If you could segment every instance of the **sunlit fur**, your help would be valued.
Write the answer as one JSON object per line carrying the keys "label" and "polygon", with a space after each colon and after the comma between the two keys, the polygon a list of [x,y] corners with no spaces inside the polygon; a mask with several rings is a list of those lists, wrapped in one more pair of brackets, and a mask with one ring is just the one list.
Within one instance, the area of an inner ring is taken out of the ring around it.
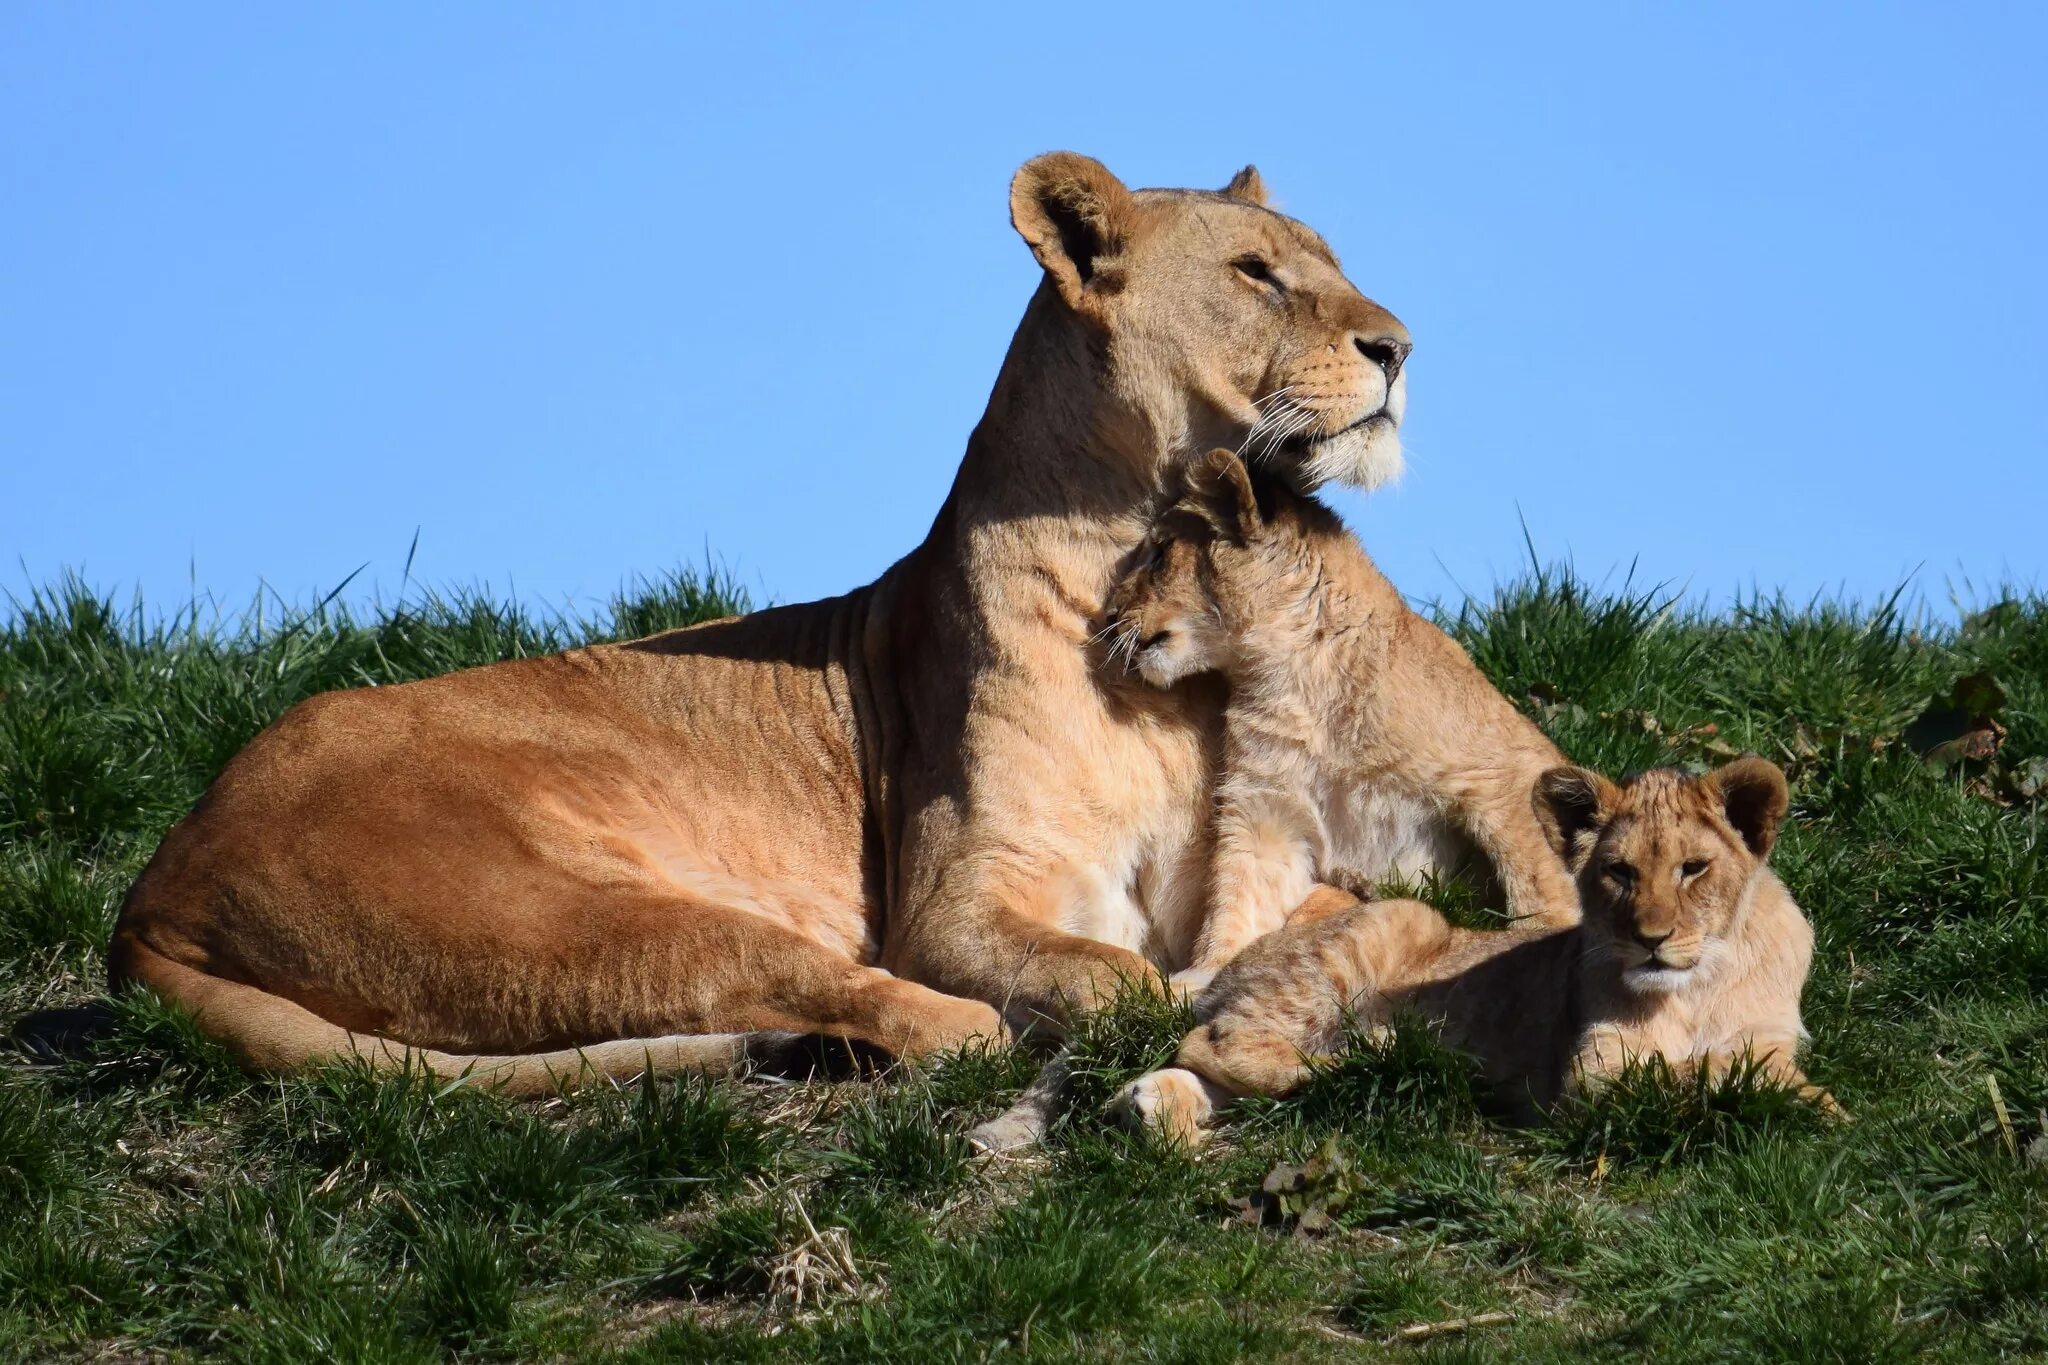
{"label": "sunlit fur", "polygon": [[[1587,918],[1573,929],[1480,931],[1453,928],[1438,911],[1415,901],[1362,902],[1327,887],[1315,893],[1286,927],[1259,940],[1227,966],[1195,1003],[1200,1025],[1184,1039],[1174,1067],[1139,1078],[1118,1101],[1134,1119],[1191,1140],[1198,1139],[1218,1106],[1237,1096],[1285,1094],[1307,1078],[1312,1060],[1336,1046],[1350,1017],[1371,1026],[1404,1009],[1435,1025],[1447,1041],[1473,1054],[1505,1096],[1525,1109],[1550,1103],[1573,1087],[1595,1087],[1632,1060],[1658,1055],[1677,1069],[1720,1073],[1747,1058],[1833,1113],[1832,1097],[1808,1082],[1795,1061],[1805,1034],[1798,1006],[1813,947],[1808,922],[1765,862],[1785,810],[1784,777],[1764,760],[1745,757],[1704,778],[1661,769],[1617,785],[1581,769],[1559,768],[1538,781],[1534,802],[1552,845],[1586,886]],[[1644,874],[1669,873],[1669,894],[1614,894],[1599,887],[1609,861],[1631,858]],[[1700,859],[1709,865],[1682,881],[1677,870]]]}
{"label": "sunlit fur", "polygon": [[1107,599],[1107,666],[1131,668],[1157,688],[1218,669],[1230,685],[1209,912],[1181,984],[1196,988],[1253,939],[1283,923],[1320,879],[1367,884],[1389,876],[1420,877],[1480,852],[1515,916],[1555,926],[1578,917],[1577,891],[1547,844],[1529,800],[1536,778],[1564,760],[1542,732],[1500,695],[1453,640],[1411,610],[1334,515],[1313,499],[1276,488],[1256,489],[1242,461],[1221,449],[1191,468],[1183,496],[1160,518],[1145,549]]}
{"label": "sunlit fur", "polygon": [[[1070,306],[1115,328],[1121,347],[1119,396],[1142,449],[1163,445],[1184,458],[1223,444],[1303,490],[1337,481],[1370,490],[1397,476],[1403,465],[1399,430],[1406,408],[1408,333],[1397,319],[1353,288],[1321,235],[1266,206],[1263,186],[1254,181],[1208,197],[1155,189],[1127,192],[1084,171],[1080,182],[1013,198],[1013,213]],[[1069,247],[1077,227],[1098,225],[1108,249],[1077,264]],[[1201,335],[1201,347],[1160,347],[1158,340]]]}
{"label": "sunlit fur", "polygon": [[[287,1071],[352,1056],[534,1091],[581,1074],[744,1065],[756,1030],[854,1037],[911,1059],[1089,1008],[1125,984],[1156,985],[1189,954],[1202,912],[1222,688],[1190,684],[1166,693],[1100,670],[1090,641],[1105,595],[1188,460],[1224,443],[1289,479],[1374,481],[1394,457],[1407,333],[1346,280],[1319,235],[1268,208],[1256,172],[1241,173],[1220,190],[1131,190],[1097,161],[1053,152],[1020,167],[1007,194],[1011,220],[1042,273],[929,535],[876,581],[835,597],[629,642],[510,662],[416,683],[331,693],[295,708],[238,754],[156,853],[125,901],[108,955],[114,985],[144,984],[181,1005],[254,1068]],[[763,497],[775,497],[772,460],[743,450],[719,455],[761,465]]]}

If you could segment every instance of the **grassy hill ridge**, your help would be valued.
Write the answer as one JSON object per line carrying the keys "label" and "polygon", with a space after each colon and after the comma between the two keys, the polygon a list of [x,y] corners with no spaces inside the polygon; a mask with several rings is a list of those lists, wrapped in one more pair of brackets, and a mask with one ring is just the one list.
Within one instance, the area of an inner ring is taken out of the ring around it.
{"label": "grassy hill ridge", "polygon": [[[133,999],[85,1054],[48,1062],[0,1052],[0,1359],[86,1358],[135,1350],[256,1360],[550,1357],[631,1360],[1374,1358],[1976,1359],[2048,1353],[2048,602],[2014,593],[1955,623],[1908,620],[1896,610],[1757,600],[1720,615],[1592,588],[1563,570],[1541,572],[1445,619],[1483,668],[1579,761],[1614,771],[1755,749],[1788,766],[1795,814],[1773,863],[1817,924],[1810,1069],[1857,1117],[1838,1129],[1752,1084],[1705,1091],[1647,1076],[1536,1131],[1489,1123],[1460,1060],[1411,1035],[1346,1058],[1295,1101],[1253,1108],[1199,1161],[1107,1129],[1093,1106],[1121,1078],[1169,1053],[1184,1020],[1136,1001],[1089,1029],[1072,1118],[1041,1156],[977,1169],[960,1134],[1015,1093],[1030,1069],[1019,1055],[965,1056],[928,1075],[849,1084],[669,1084],[534,1106],[344,1069],[283,1083],[244,1078],[175,1015]],[[542,620],[477,595],[220,623],[150,616],[69,584],[31,595],[0,628],[0,1020],[96,995],[113,907],[156,841],[249,736],[299,698],[687,623],[742,607],[728,585],[680,574],[624,595],[597,621]],[[1255,1227],[1242,1209],[1270,1169],[1320,1156],[1300,1201]],[[1327,1214],[1327,1231],[1295,1231],[1302,1203]]]}

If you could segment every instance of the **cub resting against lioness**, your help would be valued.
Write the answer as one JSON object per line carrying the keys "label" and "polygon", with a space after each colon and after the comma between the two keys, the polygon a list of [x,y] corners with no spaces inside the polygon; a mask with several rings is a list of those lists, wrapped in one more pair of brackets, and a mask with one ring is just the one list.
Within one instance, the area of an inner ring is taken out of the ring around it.
{"label": "cub resting against lioness", "polygon": [[[1179,1068],[1142,1077],[1123,1096],[1131,1110],[1180,1134],[1196,1132],[1221,1095],[1286,1092],[1307,1074],[1308,1058],[1332,1045],[1350,1007],[1370,1017],[1396,1002],[1417,1008],[1535,1103],[1549,1103],[1570,1073],[1606,1074],[1634,1053],[1714,1062],[1748,1048],[1768,1067],[1797,1078],[1798,998],[1810,956],[1811,930],[1764,862],[1787,806],[1783,774],[1761,759],[1744,759],[1703,780],[1653,772],[1622,785],[1564,765],[1518,780],[1512,760],[1534,753],[1521,718],[1469,667],[1400,674],[1417,640],[1456,648],[1406,611],[1351,538],[1316,503],[1279,493],[1262,509],[1240,462],[1220,451],[1191,470],[1189,491],[1156,528],[1154,553],[1112,591],[1111,609],[1131,630],[1133,664],[1162,687],[1186,673],[1220,667],[1231,686],[1212,925],[1227,933],[1267,923],[1275,907],[1255,899],[1265,887],[1334,872],[1358,846],[1360,795],[1400,782],[1419,792],[1438,791],[1489,849],[1536,857],[1577,881],[1588,923],[1560,928],[1564,917],[1494,933],[1461,932],[1416,901],[1367,905],[1325,886],[1224,968],[1196,1003],[1204,1022],[1182,1045]],[[1432,729],[1386,724],[1407,684],[1434,684],[1424,704],[1460,716],[1461,747],[1419,752],[1392,740]],[[1501,762],[1476,768],[1461,754],[1493,748]]]}
{"label": "cub resting against lioness", "polygon": [[[1285,923],[1321,881],[1427,875],[1469,862],[1475,847],[1516,921],[1555,926],[1577,921],[1577,890],[1547,844],[1527,799],[1534,782],[1565,758],[1541,731],[1501,696],[1454,640],[1411,610],[1338,519],[1321,504],[1271,485],[1256,489],[1243,460],[1220,448],[1194,462],[1105,605],[1105,672],[1132,672],[1161,691],[1195,684],[1220,668],[1229,680],[1208,903],[1192,957],[1172,984],[1194,993],[1249,943]],[[1056,1061],[1008,1112],[974,1130],[973,1140],[990,1151],[1022,1146],[1040,1138],[1061,1104],[1066,1072]]]}
{"label": "cub resting against lioness", "polygon": [[1145,558],[1112,589],[1107,605],[1112,652],[1161,689],[1193,676],[1219,670],[1230,682],[1209,907],[1193,960],[1175,983],[1196,991],[1248,944],[1284,923],[1320,881],[1349,874],[1371,878],[1448,870],[1476,843],[1514,919],[1558,928],[1578,920],[1578,896],[1545,840],[1528,796],[1538,776],[1566,761],[1554,744],[1500,694],[1453,640],[1410,608],[1340,521],[1321,503],[1275,488],[1256,490],[1245,463],[1229,450],[1215,450],[1189,468],[1183,494],[1154,525]]}

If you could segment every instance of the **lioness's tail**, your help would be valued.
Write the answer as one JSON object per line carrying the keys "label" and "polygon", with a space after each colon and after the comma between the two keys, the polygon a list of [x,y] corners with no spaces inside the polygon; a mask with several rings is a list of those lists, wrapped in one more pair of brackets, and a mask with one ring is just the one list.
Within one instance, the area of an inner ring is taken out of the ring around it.
{"label": "lioness's tail", "polygon": [[349,1031],[279,995],[199,971],[132,942],[127,945],[123,976],[148,986],[160,996],[190,1011],[205,1033],[231,1050],[252,1071],[283,1075],[357,1058],[382,1071],[416,1067],[447,1080],[461,1080],[511,1096],[555,1094],[596,1080],[626,1081],[645,1075],[695,1074],[728,1075],[785,1053],[795,1041],[795,1035],[769,1032],[664,1036],[606,1041],[582,1048],[509,1055],[465,1055],[411,1046],[378,1036]]}

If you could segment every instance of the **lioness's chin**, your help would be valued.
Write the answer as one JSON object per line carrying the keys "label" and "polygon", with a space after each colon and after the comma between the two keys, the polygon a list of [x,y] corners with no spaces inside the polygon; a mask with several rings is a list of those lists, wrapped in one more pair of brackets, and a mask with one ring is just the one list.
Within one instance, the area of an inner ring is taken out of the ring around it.
{"label": "lioness's chin", "polygon": [[1403,454],[1398,426],[1391,419],[1381,416],[1304,446],[1293,471],[1293,479],[1303,491],[1311,491],[1327,483],[1335,482],[1370,491],[1398,479],[1403,469]]}

